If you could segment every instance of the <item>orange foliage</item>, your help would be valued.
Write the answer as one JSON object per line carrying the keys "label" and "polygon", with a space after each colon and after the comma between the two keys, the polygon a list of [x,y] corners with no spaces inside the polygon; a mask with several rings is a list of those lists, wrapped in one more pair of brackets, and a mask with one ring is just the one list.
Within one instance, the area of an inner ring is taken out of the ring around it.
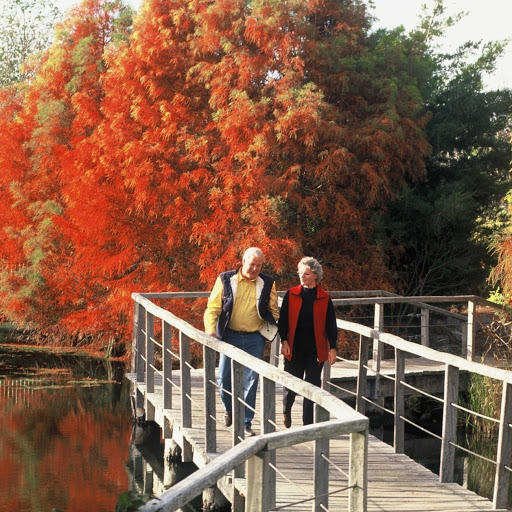
{"label": "orange foliage", "polygon": [[219,272],[237,265],[243,250],[252,244],[262,247],[282,290],[294,281],[295,264],[304,253],[312,254],[325,264],[330,289],[388,288],[392,280],[379,249],[371,243],[372,219],[409,179],[422,175],[427,146],[419,101],[405,85],[402,89],[394,83],[385,62],[370,72],[364,64],[371,54],[368,31],[371,23],[363,5],[347,0],[270,2],[266,0],[145,0],[131,32],[127,25],[118,30],[128,38],[124,43],[108,44],[123,11],[118,2],[85,0],[62,25],[60,38],[47,55],[35,82],[27,85],[25,96],[2,101],[0,117],[0,163],[9,169],[1,180],[0,212],[6,214],[0,244],[1,256],[17,271],[2,274],[4,310],[11,318],[45,328],[56,326],[64,334],[130,340],[131,292],[208,289]]}

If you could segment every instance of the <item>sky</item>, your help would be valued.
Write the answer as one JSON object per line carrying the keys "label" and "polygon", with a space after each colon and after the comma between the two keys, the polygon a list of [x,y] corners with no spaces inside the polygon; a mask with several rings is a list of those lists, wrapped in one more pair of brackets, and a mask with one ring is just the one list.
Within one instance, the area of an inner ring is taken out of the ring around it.
{"label": "sky", "polygon": [[[485,42],[497,40],[512,39],[512,0],[444,0],[448,14],[454,14],[464,11],[468,13],[464,18],[448,31],[446,36],[443,40],[443,49],[452,50],[468,40]],[[431,0],[373,0],[375,5],[374,14],[378,19],[374,26],[391,28],[401,25],[407,30],[415,27],[418,23],[423,4],[431,5]],[[488,89],[512,88],[512,40],[504,56],[499,62],[495,73],[485,77],[485,84]]]}
{"label": "sky", "polygon": [[[512,39],[512,0],[444,0],[448,14],[455,14],[464,10],[469,14],[454,27],[450,29],[443,41],[442,50],[450,51],[468,40],[486,42],[495,40]],[[381,27],[394,28],[402,24],[408,30],[413,28],[417,25],[423,4],[431,5],[434,0],[373,0],[374,6],[373,13],[377,19],[375,23],[376,28]],[[485,77],[485,84],[487,89],[512,88],[512,40],[505,55],[498,63],[496,71],[490,76]],[[79,0],[56,0],[63,11],[68,9],[79,2]],[[143,0],[127,0],[134,8],[138,8]]]}

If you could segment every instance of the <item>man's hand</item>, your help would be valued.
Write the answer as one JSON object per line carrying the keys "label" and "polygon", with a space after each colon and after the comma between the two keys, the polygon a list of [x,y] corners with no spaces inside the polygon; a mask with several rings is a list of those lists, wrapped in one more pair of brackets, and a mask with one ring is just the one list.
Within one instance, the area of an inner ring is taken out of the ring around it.
{"label": "man's hand", "polygon": [[337,355],[336,350],[337,349],[333,348],[329,350],[328,361],[331,366],[335,364]]}
{"label": "man's hand", "polygon": [[289,344],[287,340],[283,340],[285,341],[282,341],[282,345],[281,352],[284,356],[288,358],[291,354],[291,350]]}

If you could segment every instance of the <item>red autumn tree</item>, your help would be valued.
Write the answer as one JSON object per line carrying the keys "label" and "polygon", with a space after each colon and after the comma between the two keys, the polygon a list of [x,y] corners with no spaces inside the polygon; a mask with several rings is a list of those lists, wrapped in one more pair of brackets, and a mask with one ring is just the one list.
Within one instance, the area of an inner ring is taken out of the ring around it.
{"label": "red autumn tree", "polygon": [[[418,55],[404,44],[385,45],[377,35],[370,34],[370,18],[358,0],[294,0],[287,2],[228,0],[146,0],[138,15],[129,42],[108,46],[121,12],[113,2],[85,1],[68,26],[71,36],[55,45],[35,82],[28,89],[23,108],[17,116],[23,128],[17,140],[21,164],[14,165],[25,199],[15,205],[17,223],[30,229],[16,244],[24,248],[36,225],[43,244],[37,268],[41,281],[35,303],[39,321],[50,309],[68,334],[98,334],[119,340],[128,339],[131,308],[130,294],[135,291],[193,290],[209,288],[218,272],[237,265],[245,247],[260,245],[267,256],[271,272],[280,276],[280,289],[292,282],[296,263],[305,252],[319,258],[327,268],[331,288],[389,287],[391,280],[379,250],[371,240],[372,220],[407,181],[423,174],[423,157],[428,148],[423,131],[425,119],[411,64]],[[21,284],[11,296],[20,298]],[[94,10],[89,30],[85,21]]]}
{"label": "red autumn tree", "polygon": [[11,90],[12,104],[4,103],[3,120],[10,128],[1,132],[2,164],[6,171],[2,176],[3,195],[1,208],[7,215],[8,222],[0,233],[2,258],[7,263],[2,270],[2,306],[8,317],[20,325],[33,327],[41,333],[67,336],[78,333],[64,330],[62,320],[69,313],[81,292],[76,286],[77,282],[65,281],[72,264],[73,246],[59,225],[66,214],[66,200],[63,189],[70,177],[80,179],[75,169],[68,167],[68,154],[88,138],[101,117],[100,108],[102,96],[100,76],[105,70],[103,52],[115,33],[127,33],[125,18],[126,10],[121,3],[101,0],[86,0],[58,27],[56,41],[53,46],[43,57],[37,76],[16,93]]}
{"label": "red autumn tree", "polygon": [[[387,283],[384,266],[368,239],[372,216],[405,182],[406,177],[422,175],[422,156],[428,149],[422,129],[425,122],[413,77],[397,86],[388,67],[397,56],[382,54],[383,63],[371,56],[376,44],[368,34],[369,21],[363,6],[355,2],[301,2],[281,3],[229,1],[204,2],[194,1],[171,2],[147,1],[140,14],[129,47],[110,68],[106,82],[105,123],[101,130],[103,176],[110,175],[113,190],[123,190],[130,195],[126,209],[133,221],[118,219],[118,225],[128,229],[125,244],[138,245],[124,269],[142,260],[156,271],[140,285],[170,289],[191,289],[203,283],[210,284],[219,271],[237,264],[242,250],[249,245],[262,245],[276,271],[290,270],[290,261],[306,251],[317,255],[336,271],[332,281],[343,287]],[[136,244],[132,227],[142,233],[152,233],[146,244]]]}
{"label": "red autumn tree", "polygon": [[28,220],[24,212],[13,205],[20,199],[20,181],[23,177],[23,171],[30,165],[22,149],[22,145],[25,139],[23,123],[17,122],[19,113],[22,109],[22,96],[15,88],[0,91],[0,166],[3,170],[0,174],[0,217],[2,221],[2,229],[0,233],[0,256],[2,263],[0,270],[0,291],[2,299],[1,314],[6,318],[12,319],[20,299],[12,295],[12,290],[22,290],[28,281],[19,270],[25,264],[24,247],[20,234],[27,228]]}

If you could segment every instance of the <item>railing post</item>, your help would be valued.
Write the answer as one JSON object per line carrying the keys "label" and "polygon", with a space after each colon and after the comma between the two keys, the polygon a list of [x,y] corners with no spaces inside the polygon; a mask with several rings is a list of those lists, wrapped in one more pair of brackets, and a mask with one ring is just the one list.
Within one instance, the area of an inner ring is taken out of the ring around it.
{"label": "railing post", "polygon": [[327,361],[323,366],[321,382],[321,388],[328,391],[328,385],[330,382],[331,370],[331,366]]}
{"label": "railing post", "polygon": [[429,347],[429,343],[430,321],[430,310],[422,307],[421,312],[421,319],[420,317],[421,325],[421,345]]}
{"label": "railing post", "polygon": [[403,415],[404,417],[404,388],[401,382],[404,381],[405,367],[405,352],[399,349],[395,349],[395,381],[394,414],[395,418],[394,425],[394,449],[395,453],[404,453],[404,441],[405,433]]}
{"label": "railing post", "polygon": [[467,349],[468,330],[468,326],[467,322],[461,321],[462,342],[461,347],[461,353],[462,357],[466,357]]}
{"label": "railing post", "polygon": [[[191,359],[190,352],[190,341],[189,337],[180,331],[179,335],[180,355],[180,380],[181,394],[180,398],[181,402],[181,422],[182,428],[188,428],[192,427],[191,398],[191,382],[190,363]],[[183,435],[182,458],[183,462],[191,462],[193,457],[192,448],[189,442],[188,442]]]}
{"label": "railing post", "polygon": [[[261,389],[261,419],[262,417],[261,433],[264,434],[275,432],[275,422],[276,416],[275,403],[275,392],[276,386],[275,382],[262,376]],[[270,471],[269,463],[275,466],[276,462],[276,453],[274,449],[265,454],[265,460],[268,461],[265,468],[263,468],[263,489],[265,490],[263,500],[264,510],[271,510],[275,508],[276,502],[276,474],[274,470]]]}
{"label": "railing post", "polygon": [[203,349],[204,386],[204,404],[205,426],[205,451],[212,453],[216,452],[216,434],[217,430],[216,419],[216,398],[215,375],[216,352],[204,344]]}
{"label": "railing post", "polygon": [[172,375],[172,327],[166,322],[162,320],[162,358],[163,404],[164,409],[172,409],[172,387],[171,383]]}
{"label": "railing post", "polygon": [[276,367],[278,367],[279,363],[280,351],[280,344],[281,346],[280,338],[279,334],[277,334],[274,340],[271,342],[269,360],[270,364]]}
{"label": "railing post", "polygon": [[512,422],[512,384],[508,382],[503,382],[502,401],[497,452],[496,471],[493,498],[493,508],[498,509],[506,509],[508,504],[508,494],[510,478],[510,474],[507,467],[510,467],[512,448],[512,433],[510,425]]}
{"label": "railing post", "polygon": [[368,350],[369,340],[367,337],[360,335],[359,356],[359,362],[357,384],[356,411],[364,415],[366,410],[367,383]]}
{"label": "railing post", "polygon": [[268,490],[264,485],[268,480],[268,474],[270,471],[269,463],[270,457],[270,452],[266,450],[262,450],[257,454],[249,458],[247,462],[247,496],[245,506],[245,512],[265,512],[272,508],[267,506]]}
{"label": "railing post", "polygon": [[373,393],[371,393],[371,397],[379,403],[380,397],[380,376],[381,368],[382,350],[383,346],[380,340],[380,332],[382,332],[384,325],[384,305],[376,303],[375,305],[374,326],[375,332],[373,336],[373,346],[372,369],[375,373],[375,378],[374,382]]}
{"label": "railing post", "polygon": [[467,333],[466,344],[463,348],[463,356],[465,356],[467,360],[474,360],[475,334],[476,330],[475,317],[475,301],[468,301],[468,314]]}
{"label": "railing post", "polygon": [[132,337],[132,342],[131,365],[131,370],[133,373],[137,373],[138,357],[137,343],[139,328],[139,311],[140,307],[141,307],[137,301],[133,301],[133,314]]}
{"label": "railing post", "polygon": [[137,383],[144,382],[145,376],[145,360],[146,356],[145,351],[145,334],[146,326],[145,317],[146,319],[145,308],[139,304],[137,315],[137,324],[136,347],[136,367]]}
{"label": "railing post", "polygon": [[[319,512],[323,510],[328,510],[329,472],[328,457],[329,459],[329,437],[323,437],[315,441],[314,448],[314,503],[313,512]],[[315,410],[316,415],[315,419],[316,423],[328,421],[330,417],[329,412],[316,403]]]}
{"label": "railing post", "polygon": [[368,449],[368,430],[360,432],[354,432],[350,434],[349,478],[349,512],[367,512],[367,471]]}
{"label": "railing post", "polygon": [[459,378],[459,368],[447,364],[445,371],[444,396],[444,406],[442,431],[441,454],[439,482],[452,482],[454,476],[455,450],[457,422],[457,409],[451,405],[458,402]]}
{"label": "railing post", "polygon": [[[373,346],[373,353],[372,370],[378,374],[380,373],[380,369],[382,353],[382,344],[378,337],[374,337]],[[384,304],[375,303],[374,320],[374,329],[380,332],[383,330],[384,324]]]}
{"label": "railing post", "polygon": [[154,393],[154,378],[155,374],[154,365],[154,318],[153,314],[146,312],[146,335],[145,339],[146,351],[146,393]]}
{"label": "railing post", "polygon": [[232,402],[232,426],[233,432],[232,443],[233,447],[244,439],[245,419],[245,406],[243,402],[244,398],[244,366],[233,359],[231,360],[232,374],[231,384]]}
{"label": "railing post", "polygon": [[[245,406],[243,402],[244,380],[244,366],[233,359],[231,360],[232,376],[232,427],[233,431],[232,444],[234,446],[241,442],[244,438],[245,418]],[[233,470],[232,493],[232,508],[233,512],[243,512],[245,499],[240,494],[235,483],[238,478],[243,478],[245,474],[245,465],[241,464]]]}

